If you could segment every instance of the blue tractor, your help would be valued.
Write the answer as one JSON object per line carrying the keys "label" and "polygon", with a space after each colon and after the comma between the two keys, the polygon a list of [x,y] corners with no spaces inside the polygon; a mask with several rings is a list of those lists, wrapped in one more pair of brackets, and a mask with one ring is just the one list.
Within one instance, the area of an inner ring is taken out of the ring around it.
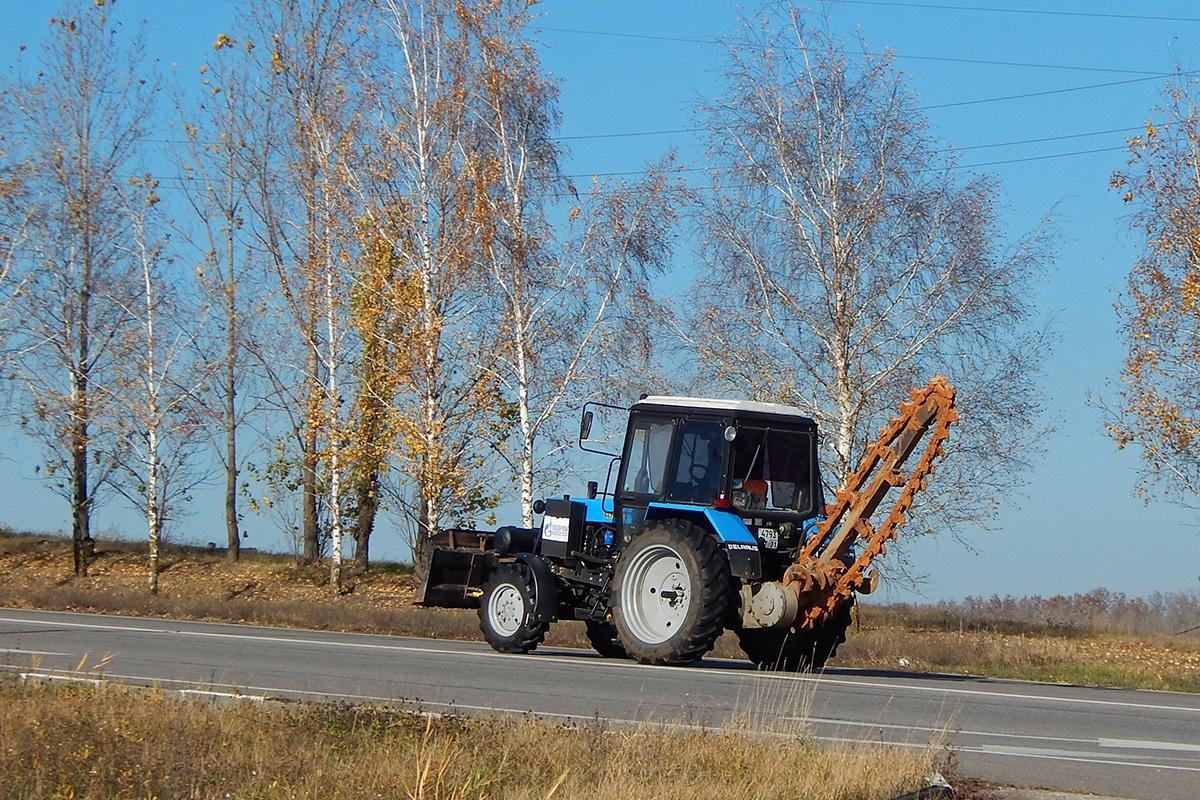
{"label": "blue tractor", "polygon": [[[949,416],[915,395],[911,409],[892,425],[900,434],[868,449],[876,463],[862,467],[856,487],[839,490],[837,504],[826,506],[817,458],[817,424],[794,407],[767,403],[649,395],[630,407],[620,453],[595,448],[591,434],[597,412],[614,408],[590,402],[584,409],[579,440],[584,449],[612,457],[604,492],[592,481],[584,498],[564,497],[535,502],[541,525],[531,528],[506,526],[493,531],[446,530],[436,536],[418,604],[477,608],[484,637],[499,652],[528,653],[538,646],[555,620],[583,620],[592,645],[604,657],[629,657],[646,664],[677,665],[693,662],[709,651],[723,631],[734,630],[747,657],[762,669],[820,670],[845,638],[855,593],[869,591],[875,585],[855,547],[876,555],[895,530],[874,530],[867,519],[889,488],[919,483],[944,439]],[[910,480],[897,470],[938,418],[944,422]]]}

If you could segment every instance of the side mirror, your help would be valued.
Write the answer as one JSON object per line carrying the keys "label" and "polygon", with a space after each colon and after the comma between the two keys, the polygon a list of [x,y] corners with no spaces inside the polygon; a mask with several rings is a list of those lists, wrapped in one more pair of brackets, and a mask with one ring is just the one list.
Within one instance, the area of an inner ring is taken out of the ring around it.
{"label": "side mirror", "polygon": [[613,457],[620,455],[609,450],[614,444],[607,441],[617,429],[615,414],[612,420],[608,419],[612,412],[628,413],[629,409],[595,401],[586,401],[582,408],[579,432],[579,446],[583,451]]}

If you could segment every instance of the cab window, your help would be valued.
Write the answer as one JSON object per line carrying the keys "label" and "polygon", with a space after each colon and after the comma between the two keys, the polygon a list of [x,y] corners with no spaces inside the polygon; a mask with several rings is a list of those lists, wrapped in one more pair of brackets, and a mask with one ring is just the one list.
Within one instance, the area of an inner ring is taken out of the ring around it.
{"label": "cab window", "polygon": [[723,435],[724,425],[714,421],[688,420],[680,426],[677,462],[667,499],[677,502],[711,504],[720,490],[723,464],[724,439]]}
{"label": "cab window", "polygon": [[673,426],[672,421],[649,418],[641,418],[635,422],[630,432],[628,451],[625,458],[625,468],[622,490],[627,493],[660,495],[664,490],[667,476],[667,464],[669,456]]}
{"label": "cab window", "polygon": [[806,432],[748,428],[740,428],[733,445],[732,452],[733,487],[731,499],[734,507],[748,511],[762,510],[808,513],[813,507],[812,461],[815,456],[811,434]]}

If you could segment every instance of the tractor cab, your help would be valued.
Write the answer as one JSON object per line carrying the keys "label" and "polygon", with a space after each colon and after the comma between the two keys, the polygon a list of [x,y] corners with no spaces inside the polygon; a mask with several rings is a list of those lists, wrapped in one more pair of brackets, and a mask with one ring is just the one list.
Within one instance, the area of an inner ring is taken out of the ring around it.
{"label": "tractor cab", "polygon": [[816,448],[816,424],[794,407],[776,404],[686,397],[648,396],[631,407],[615,482],[607,500],[620,543],[627,543],[649,524],[661,519],[689,519],[715,533],[729,552],[734,573],[749,577],[762,571],[760,551],[782,551],[779,556],[794,555],[806,523],[824,507]]}

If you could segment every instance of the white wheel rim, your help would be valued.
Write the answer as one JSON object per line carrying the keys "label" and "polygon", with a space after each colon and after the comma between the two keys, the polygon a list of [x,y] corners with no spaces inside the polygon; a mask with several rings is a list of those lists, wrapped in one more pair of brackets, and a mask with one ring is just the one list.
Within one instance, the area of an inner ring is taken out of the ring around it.
{"label": "white wheel rim", "polygon": [[515,635],[520,628],[524,617],[524,599],[518,588],[511,584],[504,584],[493,591],[489,598],[487,611],[490,622],[494,630],[503,636],[508,637]]}
{"label": "white wheel rim", "polygon": [[677,551],[666,545],[653,545],[634,555],[626,571],[620,592],[621,608],[626,628],[640,641],[649,645],[663,644],[681,630],[692,601],[691,582],[682,558]]}

